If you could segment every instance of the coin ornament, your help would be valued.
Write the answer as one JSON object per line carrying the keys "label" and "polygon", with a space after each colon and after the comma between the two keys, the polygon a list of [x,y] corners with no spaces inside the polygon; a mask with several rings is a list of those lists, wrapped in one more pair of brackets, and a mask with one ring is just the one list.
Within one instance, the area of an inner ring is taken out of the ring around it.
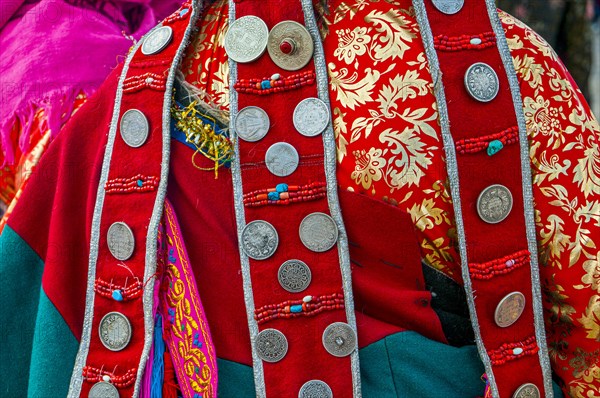
{"label": "coin ornament", "polygon": [[333,393],[329,385],[324,382],[320,380],[310,380],[303,385],[300,389],[299,393],[298,398],[333,398]]}
{"label": "coin ornament", "polygon": [[448,15],[456,14],[461,10],[464,5],[464,0],[432,0],[435,7],[441,12]]}
{"label": "coin ornament", "polygon": [[531,383],[527,383],[522,385],[517,389],[513,395],[513,398],[540,398],[540,392],[536,385],[535,385]]}
{"label": "coin ornament", "polygon": [[247,224],[244,228],[241,235],[241,243],[242,249],[247,256],[256,260],[263,260],[272,256],[275,252],[279,244],[279,240],[277,232],[271,224],[262,220],[256,220]]}
{"label": "coin ornament", "polygon": [[261,18],[254,16],[244,16],[234,21],[230,26],[225,37],[224,45],[227,55],[236,62],[241,63],[248,63],[257,60],[266,50],[269,33],[267,25]]}
{"label": "coin ornament", "polygon": [[293,114],[293,124],[297,131],[301,134],[308,137],[313,137],[319,135],[326,129],[329,124],[330,118],[330,113],[327,104],[318,98],[306,98],[297,105]]}
{"label": "coin ornament", "polygon": [[325,330],[322,337],[322,342],[327,352],[336,357],[344,357],[349,355],[357,348],[357,337],[355,331],[347,323],[339,322],[335,322],[328,326]]}
{"label": "coin ornament", "polygon": [[312,58],[314,50],[314,44],[311,36],[307,29],[299,23],[294,21],[282,21],[273,27],[270,32],[268,39],[267,50],[273,62],[282,69],[289,71],[295,71],[300,69],[307,65]]}
{"label": "coin ornament", "polygon": [[325,213],[316,212],[310,214],[304,218],[300,225],[299,232],[300,238],[303,244],[310,250],[314,252],[324,252],[330,249],[336,244],[338,237],[338,229],[333,219]]}
{"label": "coin ornament", "polygon": [[499,80],[497,75],[493,68],[486,64],[480,62],[474,64],[469,67],[465,74],[464,81],[465,86],[470,95],[476,100],[482,102],[489,102],[495,98],[499,91]]}
{"label": "coin ornament", "polygon": [[477,212],[481,219],[487,223],[494,224],[501,222],[510,214],[513,204],[513,200],[511,192],[503,185],[496,184],[488,187],[482,191],[477,200]]}
{"label": "coin ornament", "polygon": [[525,308],[525,296],[520,292],[512,292],[503,298],[496,307],[494,318],[497,325],[504,328],[513,325],[521,316]]}
{"label": "coin ornament", "polygon": [[88,396],[88,398],[119,398],[119,393],[117,388],[113,384],[106,382],[102,381],[94,384],[90,389]]}
{"label": "coin ornament", "polygon": [[100,340],[106,348],[112,351],[121,351],[128,345],[132,334],[132,329],[129,320],[122,314],[118,312],[110,312],[104,316],[100,322],[99,329]]}
{"label": "coin ornament", "polygon": [[284,262],[280,267],[278,273],[278,279],[281,286],[289,292],[296,293],[304,291],[310,284],[312,277],[310,269],[303,261],[292,259]]}
{"label": "coin ornament", "polygon": [[288,348],[288,343],[284,334],[275,329],[266,329],[257,334],[255,341],[255,347],[257,354],[263,361],[273,363],[280,361],[287,354]]}
{"label": "coin ornament", "polygon": [[169,45],[172,40],[173,36],[173,31],[171,27],[167,26],[162,26],[155,29],[148,34],[144,39],[142,45],[141,50],[144,55],[151,55],[159,53],[165,49]]}
{"label": "coin ornament", "polygon": [[279,142],[272,145],[267,151],[265,157],[266,168],[273,174],[280,177],[284,177],[293,173],[297,168],[299,164],[299,155],[295,148],[290,144],[283,142]]}
{"label": "coin ornament", "polygon": [[135,148],[142,146],[146,141],[149,135],[149,124],[145,115],[140,111],[136,109],[131,109],[122,114],[120,125],[120,133],[123,140],[128,146]]}
{"label": "coin ornament", "polygon": [[135,246],[135,241],[133,233],[129,226],[123,222],[114,222],[109,228],[107,235],[107,243],[109,250],[115,259],[122,261],[128,260],[133,254]]}
{"label": "coin ornament", "polygon": [[270,121],[268,115],[262,108],[254,106],[248,106],[239,111],[235,119],[234,127],[238,136],[245,141],[250,142],[255,142],[260,140],[265,137],[270,127]]}

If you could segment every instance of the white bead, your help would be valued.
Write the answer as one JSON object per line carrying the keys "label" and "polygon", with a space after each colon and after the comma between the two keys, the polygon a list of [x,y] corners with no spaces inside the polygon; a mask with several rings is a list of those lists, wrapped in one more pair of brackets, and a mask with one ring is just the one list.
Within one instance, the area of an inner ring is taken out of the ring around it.
{"label": "white bead", "polygon": [[508,267],[510,267],[514,265],[515,263],[516,262],[512,259],[507,261],[506,260],[505,265]]}
{"label": "white bead", "polygon": [[470,41],[470,43],[474,45],[478,45],[482,43],[482,40],[479,38],[472,38]]}
{"label": "white bead", "polygon": [[148,84],[152,84],[154,81],[154,79],[150,77],[149,77],[144,81]]}
{"label": "white bead", "polygon": [[308,295],[310,296],[306,296],[303,298],[303,302],[305,303],[309,303],[308,302],[312,301],[312,296]]}
{"label": "white bead", "polygon": [[515,355],[519,355],[523,353],[523,349],[521,348],[514,348],[513,350],[513,354]]}
{"label": "white bead", "polygon": [[108,382],[107,383],[111,381],[110,377],[108,375],[104,375],[102,378],[104,382]]}
{"label": "white bead", "polygon": [[276,73],[271,76],[271,80],[279,80],[281,76],[280,75],[279,73]]}

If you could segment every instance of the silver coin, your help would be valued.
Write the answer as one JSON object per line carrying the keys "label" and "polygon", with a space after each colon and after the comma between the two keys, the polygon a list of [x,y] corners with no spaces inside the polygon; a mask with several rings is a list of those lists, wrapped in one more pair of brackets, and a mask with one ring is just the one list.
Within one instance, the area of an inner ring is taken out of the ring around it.
{"label": "silver coin", "polygon": [[122,138],[127,145],[134,148],[142,146],[146,141],[149,135],[149,124],[145,115],[140,111],[136,109],[131,109],[122,114],[120,125],[120,133]]}
{"label": "silver coin", "polygon": [[132,334],[132,329],[129,320],[122,314],[118,312],[110,312],[103,317],[99,325],[99,334],[102,344],[108,349],[112,351],[121,351],[129,344]]}
{"label": "silver coin", "polygon": [[311,271],[307,264],[300,260],[292,259],[284,262],[280,267],[278,273],[278,281],[283,288],[289,292],[296,293],[304,291],[309,285],[312,279]]}
{"label": "silver coin", "polygon": [[484,63],[479,62],[470,66],[466,72],[464,78],[464,83],[467,90],[474,99],[481,102],[488,102],[494,99],[497,95],[499,91],[499,80],[496,73],[492,67]]}
{"label": "silver coin", "polygon": [[450,15],[455,14],[461,10],[464,5],[464,0],[432,0],[435,7],[442,13]]}
{"label": "silver coin", "polygon": [[301,387],[299,391],[298,398],[333,398],[333,394],[331,389],[328,384],[320,380],[310,380]]}
{"label": "silver coin", "polygon": [[135,241],[133,233],[130,227],[125,222],[115,222],[109,227],[107,235],[107,243],[109,250],[113,256],[118,260],[124,261],[129,259],[133,254],[135,246]]}
{"label": "silver coin", "polygon": [[255,339],[255,347],[258,357],[262,359],[263,361],[273,363],[277,362],[284,358],[288,350],[288,343],[284,334],[275,329],[265,329],[258,334]]}
{"label": "silver coin", "polygon": [[267,46],[268,36],[269,32],[266,23],[258,17],[254,16],[244,16],[234,21],[230,26],[225,37],[224,45],[226,52],[231,59],[239,63],[248,63],[256,60],[263,54]]}
{"label": "silver coin", "polygon": [[141,50],[144,55],[151,55],[159,53],[165,49],[169,45],[173,38],[173,31],[171,27],[167,26],[162,26],[155,29],[148,34],[143,40]]}
{"label": "silver coin", "polygon": [[314,252],[324,252],[330,249],[336,244],[338,237],[338,228],[333,219],[325,213],[316,212],[310,214],[304,218],[300,225],[299,232],[300,238],[303,244],[310,250]]}
{"label": "silver coin", "polygon": [[297,105],[293,114],[293,120],[294,126],[299,133],[308,137],[313,137],[322,133],[327,127],[330,121],[330,113],[327,104],[318,98],[306,98]]}
{"label": "silver coin", "polygon": [[91,387],[87,398],[119,398],[119,393],[117,388],[113,384],[106,382],[102,381],[98,382]]}
{"label": "silver coin", "polygon": [[[312,58],[314,50],[314,44],[311,35],[304,26],[297,22],[288,20],[280,22],[271,29],[268,38],[267,50],[273,62],[282,69],[289,71],[295,71],[300,69],[307,65]],[[285,53],[281,44],[286,43],[288,51]]]}
{"label": "silver coin", "polygon": [[513,206],[513,200],[511,192],[504,185],[495,184],[488,187],[481,192],[477,200],[477,212],[481,219],[487,223],[494,224],[501,222],[510,214]]}
{"label": "silver coin", "polygon": [[263,260],[272,256],[275,252],[279,244],[279,240],[277,232],[271,224],[262,220],[256,220],[247,224],[242,231],[241,240],[242,249],[247,256],[256,260]]}
{"label": "silver coin", "polygon": [[290,144],[283,142],[279,142],[272,145],[267,151],[265,157],[265,162],[268,170],[273,174],[280,177],[284,177],[293,173],[297,168],[299,164],[299,155],[295,148]]}
{"label": "silver coin", "polygon": [[322,337],[322,342],[327,352],[336,357],[344,357],[350,355],[357,347],[357,337],[355,331],[347,323],[339,322],[335,322],[328,326],[325,330]]}
{"label": "silver coin", "polygon": [[535,385],[531,383],[528,383],[521,385],[515,392],[512,397],[513,398],[540,398],[540,392],[536,385]]}
{"label": "silver coin", "polygon": [[239,111],[235,119],[234,127],[238,136],[242,139],[249,142],[255,142],[260,140],[265,137],[270,127],[270,121],[267,113],[262,108],[254,106],[248,106]]}
{"label": "silver coin", "polygon": [[522,293],[517,291],[509,294],[500,301],[495,310],[494,318],[497,325],[504,328],[513,325],[520,317],[524,311],[526,302],[525,297]]}

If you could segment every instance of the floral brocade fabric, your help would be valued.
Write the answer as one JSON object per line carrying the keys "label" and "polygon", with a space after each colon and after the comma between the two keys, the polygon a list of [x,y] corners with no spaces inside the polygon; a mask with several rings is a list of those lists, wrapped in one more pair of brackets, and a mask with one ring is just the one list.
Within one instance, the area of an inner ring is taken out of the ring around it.
{"label": "floral brocade fabric", "polygon": [[[406,210],[411,216],[417,231],[423,260],[431,266],[460,282],[461,276],[454,217],[448,182],[436,102],[422,40],[410,0],[332,0],[327,3],[315,0],[315,7],[319,15],[329,74],[331,106],[338,151],[337,176],[340,188],[368,195]],[[549,348],[554,371],[564,383],[563,390],[571,397],[600,397],[600,233],[600,129],[581,94],[551,48],[534,32],[507,14],[500,13],[519,80],[530,143],[530,156],[534,179],[535,211]],[[181,67],[188,82],[196,86],[205,97],[206,102],[225,111],[228,107],[228,67],[223,41],[227,26],[227,1],[218,0],[207,10],[199,32],[190,46]]]}

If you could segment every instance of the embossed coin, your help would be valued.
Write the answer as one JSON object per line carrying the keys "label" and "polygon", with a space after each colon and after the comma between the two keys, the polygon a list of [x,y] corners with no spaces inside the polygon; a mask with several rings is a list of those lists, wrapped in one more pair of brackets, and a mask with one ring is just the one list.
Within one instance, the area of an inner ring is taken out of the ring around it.
{"label": "embossed coin", "polygon": [[294,21],[282,21],[273,27],[269,34],[267,48],[269,54],[274,63],[281,68],[288,71],[293,71],[298,70],[306,66],[313,56],[314,46],[312,38],[310,34],[304,26]]}
{"label": "embossed coin", "polygon": [[106,382],[102,381],[98,382],[91,387],[87,398],[119,398],[119,393],[117,388],[113,384]]}
{"label": "embossed coin", "polygon": [[513,398],[540,398],[540,392],[536,385],[535,385],[531,383],[528,383],[521,385],[515,392],[512,397]]}
{"label": "embossed coin", "polygon": [[99,334],[102,344],[108,349],[112,351],[122,351],[128,344],[132,335],[132,329],[129,320],[122,314],[118,312],[110,312],[104,316],[100,322],[99,329]]}
{"label": "embossed coin", "polygon": [[333,394],[331,389],[328,384],[320,380],[310,380],[301,387],[299,391],[298,398],[333,398]]}
{"label": "embossed coin", "polygon": [[525,296],[520,292],[516,291],[509,294],[502,299],[496,307],[494,317],[496,324],[500,327],[508,327],[515,323],[523,313],[525,306]]}
{"label": "embossed coin", "polygon": [[279,240],[277,232],[271,224],[262,220],[255,220],[246,225],[243,230],[241,239],[242,249],[247,256],[256,260],[263,260],[272,256],[275,252],[279,244]]}
{"label": "embossed coin", "polygon": [[169,45],[172,40],[173,36],[173,31],[171,27],[167,26],[162,26],[155,29],[144,38],[142,45],[141,50],[144,55],[151,55],[156,54],[162,51]]}
{"label": "embossed coin", "polygon": [[121,118],[120,127],[120,133],[123,140],[128,146],[136,148],[142,146],[147,140],[149,133],[149,124],[145,115],[140,111],[136,109],[131,109],[126,111]]}
{"label": "embossed coin", "polygon": [[503,185],[496,184],[488,187],[481,192],[477,200],[477,211],[481,219],[487,223],[492,224],[498,223],[504,220],[511,212],[513,204],[513,200],[511,192]]}
{"label": "embossed coin", "polygon": [[263,54],[267,46],[268,37],[269,33],[268,28],[264,21],[260,18],[255,16],[244,16],[234,21],[230,26],[225,37],[224,46],[227,53],[230,58],[239,63],[248,63],[256,60]]}
{"label": "embossed coin", "polygon": [[288,343],[284,334],[275,329],[265,329],[258,334],[255,339],[255,346],[257,354],[263,361],[272,363],[280,361],[287,353],[288,349]]}
{"label": "embossed coin", "polygon": [[297,168],[299,164],[299,155],[295,148],[290,144],[283,142],[279,142],[272,145],[267,151],[265,157],[265,162],[268,169],[271,173],[277,176],[284,177],[293,173]]}
{"label": "embossed coin", "polygon": [[450,15],[455,14],[461,10],[464,4],[464,0],[432,0],[435,7],[442,13]]}
{"label": "embossed coin", "polygon": [[330,249],[336,244],[338,237],[338,231],[337,226],[332,218],[324,213],[316,212],[310,214],[304,218],[300,225],[299,232],[300,238],[304,245],[310,250],[316,252],[324,252]]}
{"label": "embossed coin", "polygon": [[253,106],[248,106],[239,111],[236,117],[234,126],[237,134],[243,140],[250,142],[255,142],[260,140],[265,137],[270,127],[269,117],[265,111],[259,107]]}
{"label": "embossed coin", "polygon": [[324,346],[327,352],[336,357],[344,357],[349,355],[357,348],[357,337],[355,331],[347,323],[339,322],[335,322],[328,326],[323,333],[322,340]]}
{"label": "embossed coin", "polygon": [[293,114],[293,122],[296,129],[301,134],[308,137],[316,136],[322,133],[328,126],[330,119],[330,114],[327,104],[318,98],[306,98],[297,105]]}
{"label": "embossed coin", "polygon": [[495,98],[499,91],[499,80],[496,73],[492,67],[484,63],[479,62],[470,66],[466,72],[464,78],[464,83],[467,90],[474,99],[481,102],[489,102]]}
{"label": "embossed coin", "polygon": [[292,259],[284,262],[280,267],[278,273],[278,279],[281,286],[289,292],[294,293],[302,292],[309,286],[312,277],[310,269],[304,262],[296,259]]}
{"label": "embossed coin", "polygon": [[113,256],[118,260],[124,261],[128,259],[132,256],[135,246],[135,242],[133,232],[125,222],[114,222],[109,228],[107,235],[107,243],[109,250]]}

